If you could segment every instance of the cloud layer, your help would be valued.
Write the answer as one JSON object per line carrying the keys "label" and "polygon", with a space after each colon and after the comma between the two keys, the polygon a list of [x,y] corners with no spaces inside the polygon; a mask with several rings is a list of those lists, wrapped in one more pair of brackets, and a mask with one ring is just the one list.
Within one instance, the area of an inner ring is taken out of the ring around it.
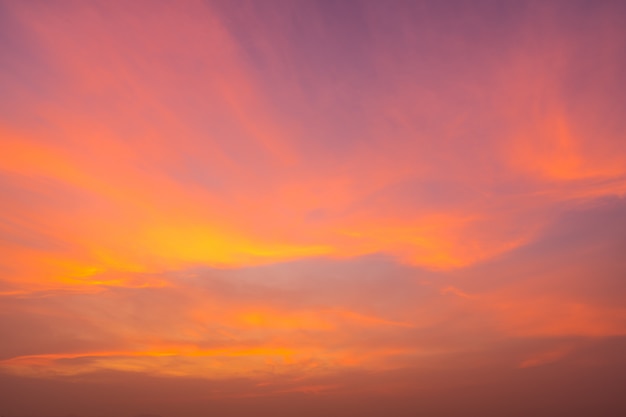
{"label": "cloud layer", "polygon": [[[410,413],[412,393],[433,393],[423,412],[452,416],[459,410],[436,405],[450,394],[487,415],[502,415],[507,399],[487,407],[479,384],[522,392],[527,380],[578,381],[562,392],[590,391],[588,408],[600,401],[624,409],[607,388],[616,384],[626,327],[625,243],[626,223],[626,88],[621,76],[626,72],[626,9],[617,2],[567,2],[503,4],[496,2],[280,2],[0,2],[0,196],[0,367],[3,383],[15,390],[8,414],[46,413],[20,399],[30,389],[44,390],[51,379],[69,393],[83,380],[95,405],[98,387],[133,380],[138,391],[156,383],[163,409],[198,416],[208,400],[235,416],[259,400],[269,416],[282,398],[286,410],[323,396],[322,407],[364,411],[353,400],[367,394],[385,404],[390,395],[404,398],[396,413]],[[109,413],[159,412],[139,398],[118,401]],[[95,408],[48,399],[52,412],[98,414]],[[555,400],[559,410],[587,410]],[[173,381],[194,387],[186,398]],[[551,402],[531,389],[539,408]],[[226,405],[234,398],[248,398],[240,408]],[[459,393],[469,383],[474,400]],[[475,371],[486,375],[471,384]]]}

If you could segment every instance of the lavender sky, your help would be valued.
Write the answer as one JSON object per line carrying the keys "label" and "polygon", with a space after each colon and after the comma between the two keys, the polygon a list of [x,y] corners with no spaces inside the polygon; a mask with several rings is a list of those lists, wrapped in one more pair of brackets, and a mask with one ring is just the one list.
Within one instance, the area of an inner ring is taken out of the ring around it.
{"label": "lavender sky", "polygon": [[145,0],[128,1],[0,0],[0,417],[248,416],[626,416],[626,17],[626,1],[589,1]]}

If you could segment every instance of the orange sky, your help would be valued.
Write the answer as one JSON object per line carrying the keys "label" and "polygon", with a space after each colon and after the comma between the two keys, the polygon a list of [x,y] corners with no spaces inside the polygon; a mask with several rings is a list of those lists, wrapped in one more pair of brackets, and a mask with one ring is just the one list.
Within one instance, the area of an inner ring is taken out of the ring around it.
{"label": "orange sky", "polygon": [[496,2],[376,1],[16,1],[0,1],[0,416],[130,416],[149,413],[165,416],[248,415],[342,415],[459,415],[464,409],[472,415],[588,415],[600,405],[616,416],[626,413],[618,388],[626,383],[626,251],[626,83],[626,6],[612,1]]}

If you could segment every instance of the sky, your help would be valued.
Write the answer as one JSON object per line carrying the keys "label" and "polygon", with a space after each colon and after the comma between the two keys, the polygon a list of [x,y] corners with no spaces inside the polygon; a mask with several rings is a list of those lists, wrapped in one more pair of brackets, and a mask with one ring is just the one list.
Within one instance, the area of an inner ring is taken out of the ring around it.
{"label": "sky", "polygon": [[626,98],[626,3],[622,1],[530,1],[138,0],[134,1],[0,0],[0,417],[18,417],[384,416],[626,416]]}

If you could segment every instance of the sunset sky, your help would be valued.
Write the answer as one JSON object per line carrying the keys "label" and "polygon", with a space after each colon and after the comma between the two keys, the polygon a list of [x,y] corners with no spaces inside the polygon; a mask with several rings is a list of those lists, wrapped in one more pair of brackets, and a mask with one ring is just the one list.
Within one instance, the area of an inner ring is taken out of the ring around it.
{"label": "sunset sky", "polygon": [[626,1],[201,0],[0,0],[0,417],[77,417],[410,416],[599,416],[624,417],[626,407]]}

